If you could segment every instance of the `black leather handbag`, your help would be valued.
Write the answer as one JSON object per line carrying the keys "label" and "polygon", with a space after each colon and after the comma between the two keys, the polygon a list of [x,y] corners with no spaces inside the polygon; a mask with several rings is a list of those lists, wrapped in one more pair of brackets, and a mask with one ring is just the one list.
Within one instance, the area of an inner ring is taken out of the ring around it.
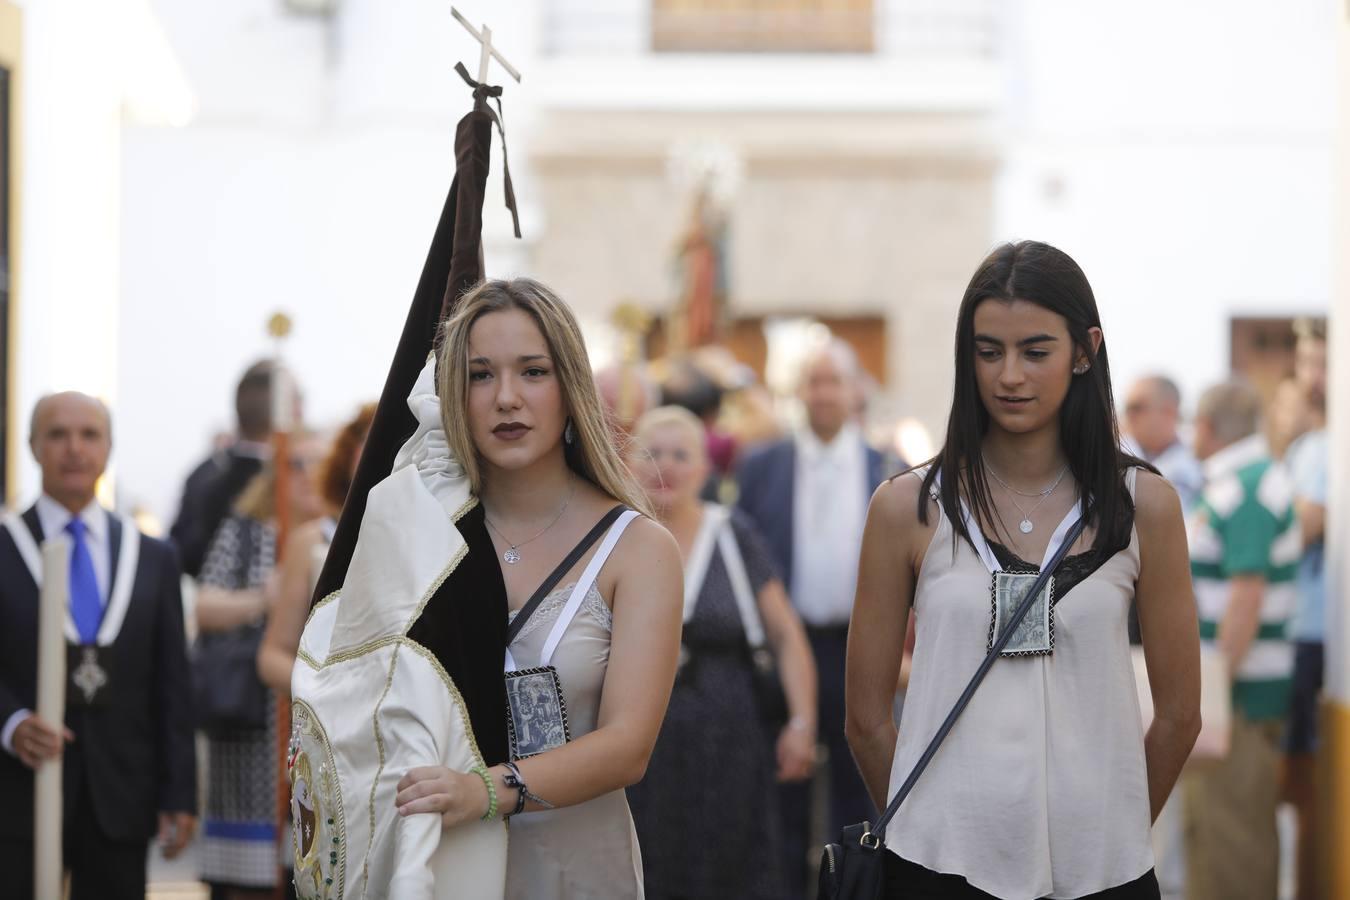
{"label": "black leather handbag", "polygon": [[195,645],[192,663],[195,713],[198,728],[209,733],[236,730],[262,729],[267,723],[267,688],[257,676],[256,660],[265,625],[259,621],[227,631],[199,635]]}
{"label": "black leather handbag", "polygon": [[1047,565],[1042,569],[922,755],[874,825],[865,822],[843,828],[838,842],[826,845],[822,856],[818,886],[818,900],[883,900],[885,888],[885,830],[953,727],[956,721],[1065,556],[1084,530],[1085,520],[1080,518],[1069,531],[1060,547]]}
{"label": "black leather handbag", "polygon": [[[262,729],[267,725],[268,689],[257,676],[256,659],[265,628],[265,618],[227,631],[199,633],[194,644],[191,659],[195,721],[198,728],[210,734],[228,731]],[[239,584],[245,586],[257,539],[252,527],[245,527],[242,539]]]}

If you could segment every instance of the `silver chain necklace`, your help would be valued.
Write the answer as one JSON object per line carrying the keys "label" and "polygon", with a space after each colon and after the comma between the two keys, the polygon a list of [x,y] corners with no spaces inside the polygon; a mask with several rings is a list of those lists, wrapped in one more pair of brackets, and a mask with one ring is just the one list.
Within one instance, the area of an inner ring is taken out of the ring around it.
{"label": "silver chain necklace", "polygon": [[555,525],[563,515],[576,491],[576,481],[574,476],[571,480],[571,489],[559,510],[550,523],[533,536],[526,540],[515,544],[484,514],[484,521],[501,539],[509,545],[507,550],[502,555],[504,560],[507,564],[514,565],[520,562],[522,558],[519,552],[519,548],[529,544],[540,537]]}
{"label": "silver chain necklace", "polygon": [[1059,475],[1049,487],[1040,491],[1030,493],[1018,491],[1001,478],[985,459],[984,464],[985,468],[994,478],[1001,485],[1011,494],[1026,497],[1039,497],[1038,501],[1033,506],[1029,512],[1023,509],[1014,497],[1009,498],[1022,517],[1019,523],[1019,530],[1024,534],[1030,534],[1034,529],[1034,524],[1031,520],[1031,515],[1035,513],[1060,484],[1067,473],[1068,469],[1067,465],[1061,468]]}

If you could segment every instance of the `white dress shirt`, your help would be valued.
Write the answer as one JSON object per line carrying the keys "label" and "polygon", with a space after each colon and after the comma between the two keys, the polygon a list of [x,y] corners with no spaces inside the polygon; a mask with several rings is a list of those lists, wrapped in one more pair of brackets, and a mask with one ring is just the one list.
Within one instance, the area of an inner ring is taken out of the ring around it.
{"label": "white dress shirt", "polygon": [[1184,511],[1188,513],[1202,492],[1204,480],[1202,468],[1192,452],[1180,440],[1176,440],[1157,455],[1148,454],[1132,437],[1126,436],[1122,438],[1122,449],[1149,462],[1157,468],[1163,477],[1169,481],[1177,491]]}
{"label": "white dress shirt", "polygon": [[1173,486],[1177,490],[1183,509],[1188,512],[1200,497],[1204,482],[1202,467],[1188,447],[1177,441],[1156,456],[1148,459]]}
{"label": "white dress shirt", "polygon": [[826,445],[807,428],[796,435],[795,487],[793,509],[794,546],[791,594],[794,605],[808,626],[835,626],[848,624],[852,609],[861,541],[866,515],[866,446],[857,427],[849,423]]}
{"label": "white dress shirt", "polygon": [[[94,500],[78,514],[85,526],[85,542],[91,557],[99,590],[100,603],[106,608],[109,599],[111,572],[111,558],[109,518],[107,512]],[[74,516],[68,509],[44,493],[37,499],[36,512],[45,539],[61,533]],[[20,709],[11,715],[0,729],[0,746],[12,755],[16,755],[13,746],[13,735],[19,724],[33,712],[28,709]]]}
{"label": "white dress shirt", "polygon": [[241,457],[247,457],[263,461],[270,461],[272,454],[272,445],[266,442],[252,441],[241,438],[233,443],[228,450],[234,455]]}
{"label": "white dress shirt", "polygon": [[[109,599],[111,571],[111,557],[109,519],[107,512],[94,500],[78,514],[85,527],[85,542],[91,557],[99,589],[100,601],[105,608]],[[62,533],[74,516],[68,509],[44,493],[36,502],[36,511],[45,539]]]}

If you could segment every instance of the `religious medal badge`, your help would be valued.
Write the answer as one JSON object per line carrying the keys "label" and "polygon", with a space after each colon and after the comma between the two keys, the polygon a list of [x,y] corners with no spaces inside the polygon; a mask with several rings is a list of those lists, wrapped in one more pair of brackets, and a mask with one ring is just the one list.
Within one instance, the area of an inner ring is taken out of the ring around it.
{"label": "religious medal badge", "polygon": [[550,665],[506,672],[505,678],[509,713],[508,728],[512,760],[521,760],[561,746],[571,740],[569,722],[560,679],[556,668]]}
{"label": "religious medal badge", "polygon": [[69,676],[68,703],[73,706],[88,708],[102,707],[110,677],[104,656],[97,645],[68,645],[68,668]]}
{"label": "religious medal badge", "polygon": [[[1006,571],[997,558],[980,528],[963,501],[962,516],[972,545],[990,573],[990,620],[986,638],[986,650],[991,650],[1012,622],[1014,615],[1038,580],[1039,571]],[[1011,633],[1000,654],[1004,658],[1053,654],[1055,640],[1055,577],[1052,571]],[[1068,511],[1050,538],[1042,565],[1051,565],[1061,548],[1072,544],[1082,530],[1076,503]],[[991,475],[1012,494],[1040,498],[1030,510],[1017,506],[1021,516],[1019,531],[1027,535],[1035,529],[1031,516],[1064,478],[1068,467],[1063,468],[1052,485],[1031,495],[1013,488],[985,464]],[[932,492],[937,496],[937,484]]]}
{"label": "religious medal badge", "polygon": [[[991,614],[986,649],[991,650],[1036,581],[1038,572],[1011,572],[1002,570],[978,527],[971,528],[971,519],[967,517],[967,526],[979,554],[991,573]],[[1051,654],[1054,648],[1054,623],[1055,579],[1052,573],[1012,633],[1001,655],[1007,657]],[[1032,492],[1022,491],[1009,484],[985,460],[985,469],[1006,491],[1020,515],[1018,530],[1023,534],[1030,534],[1034,531],[1033,515],[1062,482],[1068,471],[1068,466],[1063,466],[1054,481],[1046,487]],[[1065,539],[1076,509],[1071,508],[1051,539],[1045,557],[1048,562]],[[1018,497],[1034,500],[1030,508],[1024,508]]]}
{"label": "religious medal badge", "polygon": [[[1054,648],[1054,578],[1052,574],[1012,634],[1001,655],[1007,657],[1051,654]],[[1037,573],[1026,573],[997,571],[991,577],[991,619],[986,649],[992,649],[997,638],[1008,625],[1013,615],[1037,580]]]}
{"label": "religious medal badge", "polygon": [[[508,626],[505,680],[508,709],[508,730],[511,760],[521,760],[560,747],[571,739],[566,703],[558,670],[550,663],[562,637],[584,604],[601,568],[625,527],[637,514],[619,505],[608,512],[544,581]],[[567,597],[544,643],[536,666],[519,668],[509,648],[546,601],[550,601],[550,607],[563,596]],[[571,590],[555,597],[552,593],[560,579],[571,570],[602,534],[605,539]]]}

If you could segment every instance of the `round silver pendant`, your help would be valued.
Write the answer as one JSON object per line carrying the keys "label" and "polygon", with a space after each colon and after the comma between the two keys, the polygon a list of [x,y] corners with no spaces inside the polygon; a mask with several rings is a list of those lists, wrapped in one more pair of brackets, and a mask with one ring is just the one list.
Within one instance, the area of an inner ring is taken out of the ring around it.
{"label": "round silver pendant", "polygon": [[515,547],[512,547],[503,553],[503,557],[506,563],[514,565],[520,561],[521,557]]}
{"label": "round silver pendant", "polygon": [[1032,522],[1028,519],[1024,519],[1020,522],[1019,527],[1020,531],[1024,534],[1028,534],[1032,532],[1034,527]]}

